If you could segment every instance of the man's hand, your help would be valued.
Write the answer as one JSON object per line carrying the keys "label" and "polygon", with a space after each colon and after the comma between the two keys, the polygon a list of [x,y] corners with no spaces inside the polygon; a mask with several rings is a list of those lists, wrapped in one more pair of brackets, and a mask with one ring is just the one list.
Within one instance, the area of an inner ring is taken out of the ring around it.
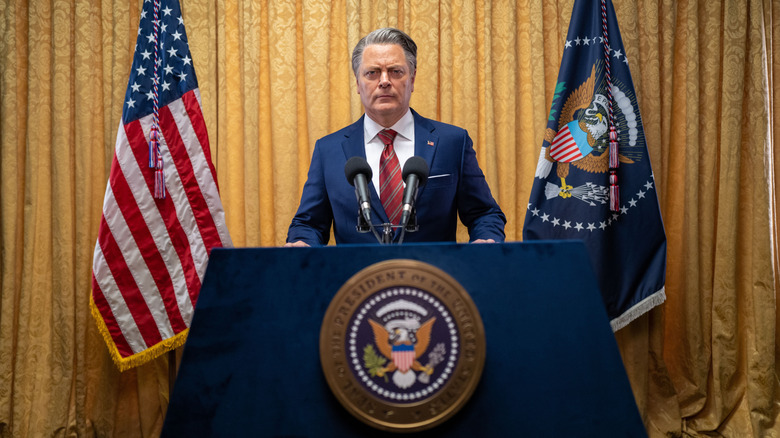
{"label": "man's hand", "polygon": [[285,243],[283,247],[309,247],[311,246],[302,241],[299,240],[294,242],[289,242]]}
{"label": "man's hand", "polygon": [[495,243],[495,240],[493,239],[477,239],[470,243]]}

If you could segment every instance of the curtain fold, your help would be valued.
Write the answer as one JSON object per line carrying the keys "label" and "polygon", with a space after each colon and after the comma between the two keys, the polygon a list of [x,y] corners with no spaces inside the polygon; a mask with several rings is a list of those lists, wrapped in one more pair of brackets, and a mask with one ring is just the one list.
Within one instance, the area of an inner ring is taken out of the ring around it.
{"label": "curtain fold", "polygon": [[[668,240],[667,302],[615,334],[640,412],[651,436],[675,435],[780,437],[779,333],[780,248],[778,226],[780,154],[775,151],[775,74],[780,45],[780,0],[613,0],[636,90]],[[497,200],[507,215],[507,240],[519,241],[574,0],[470,0],[373,2],[366,0],[266,0],[260,1],[180,0],[228,224],[235,246],[273,246],[282,244],[298,203],[316,139],[353,122],[363,113],[351,67],[351,50],[361,37],[378,27],[395,26],[409,33],[418,45],[418,69],[411,104],[421,115],[465,127],[475,142],[476,155]],[[89,312],[91,261],[136,38],[141,1],[4,0],[0,7],[0,437],[83,435],[158,436],[168,402],[168,355],[122,374],[115,369]]]}

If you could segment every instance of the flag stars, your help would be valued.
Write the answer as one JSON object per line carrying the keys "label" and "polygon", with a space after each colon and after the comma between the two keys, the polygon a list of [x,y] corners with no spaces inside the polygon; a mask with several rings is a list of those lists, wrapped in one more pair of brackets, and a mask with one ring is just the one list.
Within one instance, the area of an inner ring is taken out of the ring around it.
{"label": "flag stars", "polygon": [[621,212],[621,214],[627,214],[628,212],[628,206],[627,208],[624,204],[624,206],[622,206],[620,210]]}
{"label": "flag stars", "polygon": [[570,221],[564,221],[563,228],[566,228],[564,229],[569,230],[572,226]]}
{"label": "flag stars", "polygon": [[594,46],[598,44],[606,45],[605,50],[615,58],[622,61],[626,66],[629,64],[628,59],[625,54],[622,53],[622,50],[613,50],[612,47],[608,44],[608,40],[602,36],[596,35],[589,37],[587,35],[583,37],[578,37],[573,40],[566,40],[564,44],[564,49],[568,49],[574,46]]}
{"label": "flag stars", "polygon": [[652,189],[653,185],[654,184],[650,181],[648,181],[645,185],[645,186],[648,191]]}
{"label": "flag stars", "polygon": [[587,227],[588,230],[592,232],[593,231],[596,229],[595,225],[593,223],[589,223]]}
{"label": "flag stars", "polygon": [[646,192],[643,191],[639,191],[637,194],[637,196],[641,199],[645,197]]}
{"label": "flag stars", "polygon": [[553,218],[552,222],[551,222],[553,226],[560,226],[560,222],[558,218]]}
{"label": "flag stars", "polygon": [[541,218],[543,222],[548,222],[549,220],[549,215],[545,213],[545,214],[542,215]]}
{"label": "flag stars", "polygon": [[602,231],[603,230],[607,228],[607,223],[605,221],[601,221],[599,227]]}
{"label": "flag stars", "polygon": [[137,29],[138,33],[130,79],[127,86],[127,95],[123,104],[123,118],[129,119],[146,114],[153,110],[152,103],[159,101],[161,106],[166,105],[168,101],[179,97],[195,84],[194,62],[190,53],[180,11],[172,5],[162,2],[156,14],[151,5],[156,2],[149,0],[144,0],[145,4],[141,10],[142,20]]}
{"label": "flag stars", "polygon": [[577,231],[582,231],[584,228],[582,224],[578,222],[574,227]]}
{"label": "flag stars", "polygon": [[637,201],[636,200],[632,198],[629,202],[630,207],[636,207],[637,203]]}

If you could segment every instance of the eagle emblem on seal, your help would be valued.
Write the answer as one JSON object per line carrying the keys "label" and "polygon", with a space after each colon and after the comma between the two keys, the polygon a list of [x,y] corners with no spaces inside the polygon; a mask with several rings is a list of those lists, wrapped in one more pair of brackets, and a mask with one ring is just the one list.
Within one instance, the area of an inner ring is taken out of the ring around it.
{"label": "eagle emblem on seal", "polygon": [[368,320],[373,331],[375,343],[380,353],[391,362],[386,366],[380,367],[375,371],[378,378],[392,373],[392,381],[400,388],[405,389],[413,385],[418,380],[415,371],[420,371],[426,375],[431,375],[433,371],[433,364],[423,365],[418,360],[426,351],[430,342],[432,328],[437,318],[432,317],[423,323],[414,318],[395,319],[388,322],[384,325],[371,319]]}

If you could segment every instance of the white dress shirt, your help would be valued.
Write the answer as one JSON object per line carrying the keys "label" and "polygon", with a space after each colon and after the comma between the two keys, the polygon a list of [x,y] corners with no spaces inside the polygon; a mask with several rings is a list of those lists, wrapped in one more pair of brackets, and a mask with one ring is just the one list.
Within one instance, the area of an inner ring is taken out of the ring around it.
{"label": "white dress shirt", "polygon": [[[385,145],[377,135],[381,130],[386,129],[366,115],[364,118],[364,137],[366,158],[372,170],[372,182],[378,194],[380,191],[379,172],[380,166],[380,158]],[[396,136],[393,143],[394,149],[402,169],[407,159],[414,155],[414,119],[410,110],[407,110],[406,114],[390,128],[397,132]]]}

